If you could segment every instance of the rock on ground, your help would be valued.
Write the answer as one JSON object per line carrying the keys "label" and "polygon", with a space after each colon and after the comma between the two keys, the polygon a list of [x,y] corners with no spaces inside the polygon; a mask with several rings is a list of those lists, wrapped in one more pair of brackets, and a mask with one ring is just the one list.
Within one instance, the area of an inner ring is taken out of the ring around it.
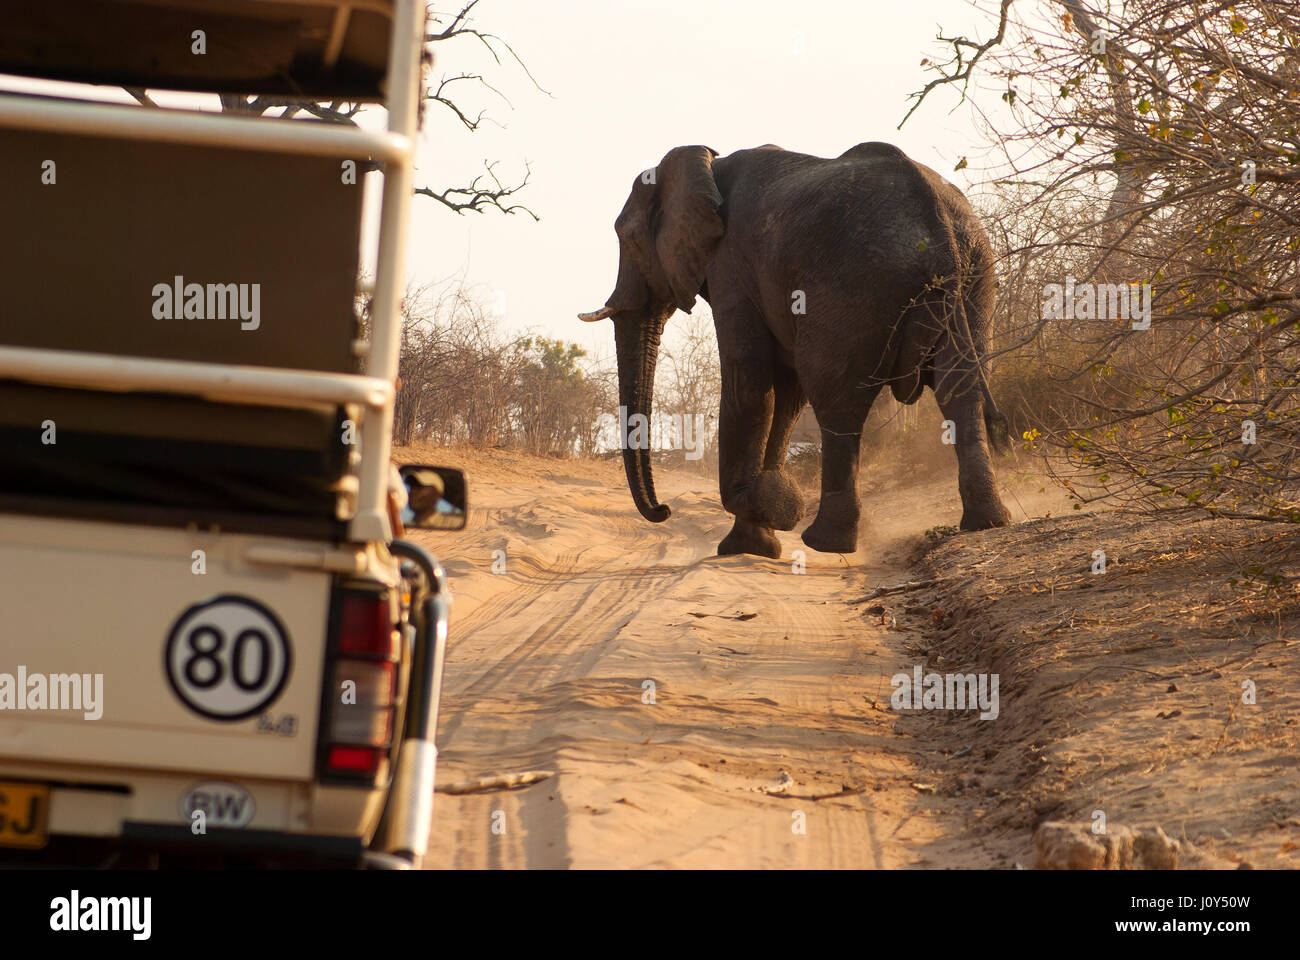
{"label": "rock on ground", "polygon": [[1104,834],[1093,834],[1091,824],[1084,824],[1049,821],[1040,825],[1035,833],[1036,869],[1096,870],[1115,870],[1138,869],[1172,870],[1178,868],[1179,842],[1168,837],[1160,827],[1144,827],[1110,826]]}

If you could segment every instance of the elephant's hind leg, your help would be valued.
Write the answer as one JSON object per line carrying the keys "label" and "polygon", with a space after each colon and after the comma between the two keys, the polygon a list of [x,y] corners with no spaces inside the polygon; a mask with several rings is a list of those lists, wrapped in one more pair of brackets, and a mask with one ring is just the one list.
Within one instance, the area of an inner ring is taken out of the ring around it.
{"label": "elephant's hind leg", "polygon": [[1007,525],[1011,518],[997,491],[984,416],[983,393],[976,378],[978,374],[974,358],[947,344],[940,354],[935,380],[936,397],[944,417],[954,423],[959,487],[963,510],[960,528],[964,530],[977,530]]}
{"label": "elephant's hind leg", "polygon": [[838,396],[829,389],[824,397],[813,393],[811,401],[821,429],[822,451],[821,498],[816,519],[801,535],[805,544],[819,552],[850,553],[856,551],[861,510],[858,498],[857,482],[862,430],[867,414],[883,383],[860,383],[850,388],[850,397]]}

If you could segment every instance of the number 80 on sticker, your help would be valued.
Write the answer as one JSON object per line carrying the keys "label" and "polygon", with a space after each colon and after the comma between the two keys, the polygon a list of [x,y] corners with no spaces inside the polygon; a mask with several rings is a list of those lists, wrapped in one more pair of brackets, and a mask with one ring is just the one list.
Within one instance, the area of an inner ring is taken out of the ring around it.
{"label": "number 80 on sticker", "polygon": [[173,692],[191,710],[210,719],[229,721],[244,719],[262,711],[277,698],[285,686],[292,662],[287,632],[273,612],[249,598],[225,594],[187,609],[172,626],[165,646],[164,667]]}

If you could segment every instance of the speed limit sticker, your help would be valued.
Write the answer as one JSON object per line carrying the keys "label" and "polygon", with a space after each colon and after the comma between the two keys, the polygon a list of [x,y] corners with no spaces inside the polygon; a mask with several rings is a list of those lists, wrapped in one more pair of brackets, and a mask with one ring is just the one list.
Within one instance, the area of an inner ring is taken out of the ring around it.
{"label": "speed limit sticker", "polygon": [[287,681],[291,665],[291,653],[287,632],[273,612],[250,598],[233,595],[223,595],[187,609],[174,624],[166,642],[163,664],[171,687],[179,699],[192,711],[214,720],[231,721],[240,720],[261,712],[279,696]]}

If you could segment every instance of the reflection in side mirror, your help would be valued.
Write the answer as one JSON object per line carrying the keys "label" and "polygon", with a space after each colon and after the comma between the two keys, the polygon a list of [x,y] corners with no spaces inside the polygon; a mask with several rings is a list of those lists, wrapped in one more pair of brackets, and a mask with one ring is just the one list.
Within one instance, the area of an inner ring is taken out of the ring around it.
{"label": "reflection in side mirror", "polygon": [[448,530],[460,530],[466,526],[468,503],[466,478],[462,470],[452,468],[426,465],[408,464],[398,468],[407,490],[409,504],[403,511],[401,519],[404,526],[415,529]]}

